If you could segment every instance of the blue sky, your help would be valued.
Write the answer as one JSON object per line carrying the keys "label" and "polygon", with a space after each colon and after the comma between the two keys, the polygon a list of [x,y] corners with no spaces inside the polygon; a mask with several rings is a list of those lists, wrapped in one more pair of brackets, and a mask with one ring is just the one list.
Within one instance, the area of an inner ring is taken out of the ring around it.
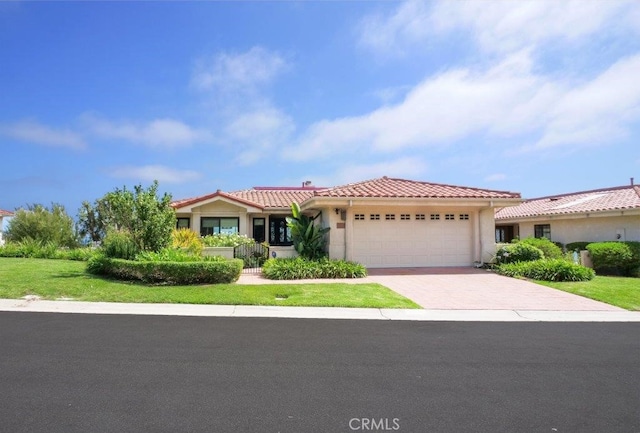
{"label": "blue sky", "polygon": [[292,186],[310,180],[323,187],[386,176],[519,192],[528,197],[627,184],[632,176],[640,183],[640,5],[637,1],[436,2],[410,1],[220,2],[0,2],[0,209],[12,210],[29,203],[62,203],[73,216],[84,199],[92,202],[115,188],[158,181],[176,199],[255,186]]}

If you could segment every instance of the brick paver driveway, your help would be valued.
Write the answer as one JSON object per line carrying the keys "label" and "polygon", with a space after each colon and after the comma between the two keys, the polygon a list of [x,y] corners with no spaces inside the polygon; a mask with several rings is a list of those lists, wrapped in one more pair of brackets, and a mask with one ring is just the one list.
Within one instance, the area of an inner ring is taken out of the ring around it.
{"label": "brick paver driveway", "polygon": [[[407,297],[426,309],[467,310],[533,310],[566,311],[627,311],[617,307],[522,280],[501,276],[489,271],[470,268],[413,268],[369,269],[369,276],[362,279],[277,281],[277,283],[294,283],[345,282],[350,283],[377,282]],[[266,284],[275,282],[259,275],[243,274],[238,282],[242,284]]]}
{"label": "brick paver driveway", "polygon": [[501,276],[485,270],[469,268],[396,268],[394,269],[370,269],[368,279],[384,285],[410,299],[427,309],[486,310],[543,310],[566,311],[625,311],[617,307],[522,280]]}

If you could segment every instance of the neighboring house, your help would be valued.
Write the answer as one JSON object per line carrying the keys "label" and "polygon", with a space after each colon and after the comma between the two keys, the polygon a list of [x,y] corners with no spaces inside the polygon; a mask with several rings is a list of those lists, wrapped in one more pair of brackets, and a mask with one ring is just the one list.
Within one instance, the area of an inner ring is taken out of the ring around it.
{"label": "neighboring house", "polygon": [[356,261],[370,267],[470,266],[475,262],[489,261],[495,252],[494,223],[495,208],[518,205],[521,201],[520,195],[515,193],[383,177],[367,181],[329,188],[313,187],[308,181],[300,187],[260,187],[232,192],[217,192],[203,196],[172,202],[178,218],[178,227],[187,227],[202,235],[214,233],[240,233],[269,243],[272,252],[281,257],[294,255],[292,242],[285,218],[291,214],[290,203],[297,201],[306,215],[319,215],[320,225],[331,228],[328,234],[328,250],[330,258]]}
{"label": "neighboring house", "polygon": [[6,217],[12,217],[14,213],[0,209],[0,245],[4,245],[3,234],[3,218]]}
{"label": "neighboring house", "polygon": [[544,197],[526,200],[518,206],[499,209],[496,213],[496,242],[510,242],[513,238],[544,237],[560,243],[607,241],[640,241],[640,187],[633,184],[633,178],[630,185]]}

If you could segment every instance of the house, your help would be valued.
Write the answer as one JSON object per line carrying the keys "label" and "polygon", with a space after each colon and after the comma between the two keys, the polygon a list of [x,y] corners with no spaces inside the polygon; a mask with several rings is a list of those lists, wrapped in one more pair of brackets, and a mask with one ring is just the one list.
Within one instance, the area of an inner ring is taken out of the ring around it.
{"label": "house", "polygon": [[0,209],[0,245],[4,245],[3,234],[3,218],[6,217],[12,217],[14,213]]}
{"label": "house", "polygon": [[634,184],[632,179],[629,185],[578,192],[526,200],[517,206],[498,209],[495,216],[496,224],[496,242],[509,242],[515,237],[525,238],[530,237],[545,237],[553,241],[565,244],[573,242],[619,241],[640,241],[640,187]]}
{"label": "house", "polygon": [[323,227],[330,227],[327,246],[330,258],[356,261],[368,267],[401,267],[470,266],[475,262],[489,261],[495,252],[494,219],[495,208],[518,205],[522,201],[517,193],[384,177],[336,187],[316,187],[307,182],[299,187],[259,187],[233,192],[217,191],[211,194],[173,202],[179,226],[189,228],[202,235],[217,233],[238,233],[253,237],[257,242],[269,242],[271,254],[280,257],[295,255],[285,217],[290,215],[290,203],[297,201],[304,213],[311,215],[321,215],[318,219]]}

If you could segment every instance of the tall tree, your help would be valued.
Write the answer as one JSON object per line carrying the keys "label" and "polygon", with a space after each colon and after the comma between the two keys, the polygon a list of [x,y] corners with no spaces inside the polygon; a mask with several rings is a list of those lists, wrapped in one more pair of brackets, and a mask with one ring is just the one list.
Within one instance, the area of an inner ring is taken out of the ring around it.
{"label": "tall tree", "polygon": [[78,213],[79,219],[80,232],[95,241],[99,241],[103,239],[107,232],[114,230],[129,232],[140,251],[158,251],[171,243],[171,233],[175,226],[175,211],[170,205],[172,196],[166,193],[162,197],[158,196],[158,182],[154,181],[152,185],[145,189],[140,185],[135,186],[133,191],[124,187],[108,193],[100,199],[96,200],[94,205],[84,202]]}
{"label": "tall tree", "polygon": [[61,247],[68,247],[70,248],[78,246],[78,237],[74,227],[74,222],[72,217],[67,214],[63,205],[54,203],[48,208],[41,204],[32,204],[15,212],[14,216],[9,222],[6,232],[6,236],[8,241],[18,242],[24,240],[31,239],[45,243],[51,242]]}

